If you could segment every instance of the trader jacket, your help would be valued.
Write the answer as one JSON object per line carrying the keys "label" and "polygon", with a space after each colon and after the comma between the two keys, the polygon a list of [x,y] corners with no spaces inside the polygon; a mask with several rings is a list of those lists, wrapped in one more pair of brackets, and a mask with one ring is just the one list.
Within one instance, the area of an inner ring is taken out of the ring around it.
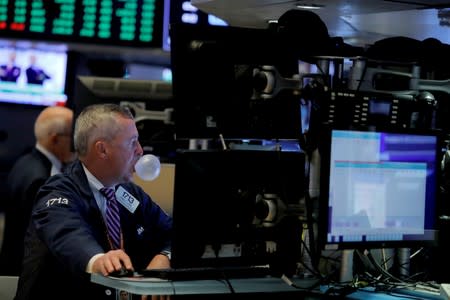
{"label": "trader jacket", "polygon": [[[115,299],[115,291],[91,283],[89,274],[85,272],[89,260],[96,254],[110,251],[106,226],[91,189],[81,163],[77,160],[65,173],[51,177],[39,191],[25,241],[25,249],[22,274],[19,279],[18,290],[15,300],[33,299]],[[140,187],[133,183],[127,183],[120,185],[140,203],[133,213],[120,204],[121,227],[123,238],[124,250],[130,257],[136,271],[145,268],[154,255],[170,247],[172,220]]]}

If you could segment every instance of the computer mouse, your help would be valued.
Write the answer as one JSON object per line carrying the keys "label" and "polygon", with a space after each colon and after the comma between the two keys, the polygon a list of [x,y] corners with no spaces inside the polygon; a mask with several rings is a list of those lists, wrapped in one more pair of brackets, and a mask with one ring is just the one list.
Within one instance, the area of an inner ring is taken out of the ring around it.
{"label": "computer mouse", "polygon": [[132,277],[134,275],[134,271],[130,269],[127,269],[123,267],[120,270],[114,271],[109,274],[109,276],[114,277]]}

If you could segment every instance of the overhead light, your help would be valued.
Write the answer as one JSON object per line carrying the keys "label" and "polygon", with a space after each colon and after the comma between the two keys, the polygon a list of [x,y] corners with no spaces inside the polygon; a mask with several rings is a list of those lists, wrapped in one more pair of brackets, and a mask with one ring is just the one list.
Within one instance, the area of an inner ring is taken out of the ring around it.
{"label": "overhead light", "polygon": [[325,6],[324,5],[312,4],[296,4],[296,7],[300,9],[312,10],[316,10],[321,9]]}

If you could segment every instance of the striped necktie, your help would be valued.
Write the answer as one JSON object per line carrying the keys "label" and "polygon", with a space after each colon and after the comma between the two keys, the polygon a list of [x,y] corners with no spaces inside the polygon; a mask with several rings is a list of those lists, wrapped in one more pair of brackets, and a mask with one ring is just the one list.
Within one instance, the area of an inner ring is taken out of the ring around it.
{"label": "striped necktie", "polygon": [[119,208],[114,189],[110,188],[101,188],[100,191],[107,199],[106,220],[108,232],[111,241],[112,249],[120,249],[120,242],[121,238],[120,227],[120,221]]}

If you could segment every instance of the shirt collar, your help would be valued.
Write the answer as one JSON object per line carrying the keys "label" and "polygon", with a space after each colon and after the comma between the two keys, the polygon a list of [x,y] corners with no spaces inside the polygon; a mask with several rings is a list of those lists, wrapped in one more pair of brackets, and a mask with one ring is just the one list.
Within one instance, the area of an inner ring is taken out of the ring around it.
{"label": "shirt collar", "polygon": [[104,187],[104,185],[89,171],[83,163],[81,163],[89,184],[89,186],[94,196],[97,205],[102,213],[103,216],[106,220],[106,198],[100,193],[100,189]]}
{"label": "shirt collar", "polygon": [[105,186],[89,171],[83,163],[82,162],[82,166],[87,177],[91,189],[95,190],[99,190]]}
{"label": "shirt collar", "polygon": [[39,151],[51,162],[52,166],[51,176],[58,173],[61,173],[62,162],[52,153],[46,149],[41,144],[37,143],[36,142],[35,148]]}

